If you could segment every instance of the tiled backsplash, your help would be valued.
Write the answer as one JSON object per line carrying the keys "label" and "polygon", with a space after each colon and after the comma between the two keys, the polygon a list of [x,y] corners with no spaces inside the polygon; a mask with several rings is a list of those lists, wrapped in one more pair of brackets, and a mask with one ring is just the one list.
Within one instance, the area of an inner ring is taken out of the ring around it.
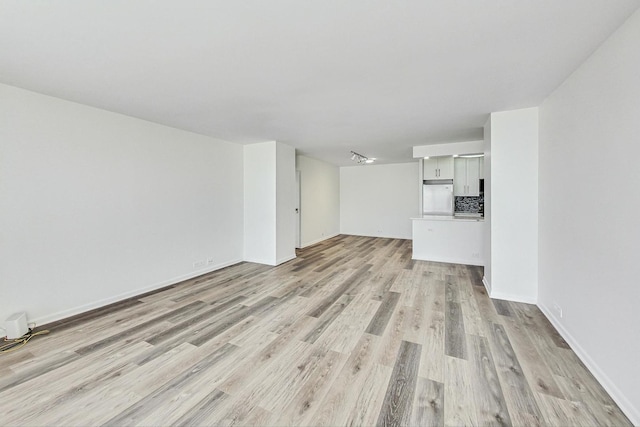
{"label": "tiled backsplash", "polygon": [[480,204],[484,202],[484,196],[482,195],[477,197],[457,196],[455,198],[455,212],[479,213],[480,209]]}

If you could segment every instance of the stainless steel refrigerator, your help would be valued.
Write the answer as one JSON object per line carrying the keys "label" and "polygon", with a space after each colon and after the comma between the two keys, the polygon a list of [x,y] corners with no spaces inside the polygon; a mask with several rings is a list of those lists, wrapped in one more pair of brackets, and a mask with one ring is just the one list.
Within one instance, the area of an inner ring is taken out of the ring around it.
{"label": "stainless steel refrigerator", "polygon": [[454,215],[454,205],[453,180],[425,180],[423,187],[423,215]]}

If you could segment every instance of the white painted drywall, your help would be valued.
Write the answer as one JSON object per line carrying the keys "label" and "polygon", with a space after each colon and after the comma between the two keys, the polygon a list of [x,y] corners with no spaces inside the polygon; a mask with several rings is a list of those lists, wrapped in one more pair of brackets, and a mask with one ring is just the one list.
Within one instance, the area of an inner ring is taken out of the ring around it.
{"label": "white painted drywall", "polygon": [[[640,146],[638,142],[640,127],[640,11],[636,13],[613,35],[541,105],[540,109],[539,288],[539,304],[585,363],[636,425],[640,425],[640,365],[637,358],[640,353],[640,322],[637,317],[640,294],[637,265],[640,252],[640,227],[637,222],[640,209]],[[562,310],[562,318],[553,306],[557,304]]]}
{"label": "white painted drywall", "polygon": [[491,158],[491,117],[490,115],[484,126],[484,159],[483,157],[484,170],[484,249],[483,253],[484,257],[484,273],[483,282],[490,296],[491,292],[491,279],[492,275],[491,260],[491,227],[492,223],[491,208]]}
{"label": "white painted drywall", "polygon": [[421,158],[433,156],[441,156],[482,153],[484,150],[484,140],[476,140],[472,141],[467,141],[451,143],[447,143],[433,144],[413,147],[413,158]]}
{"label": "white painted drywall", "polygon": [[247,261],[271,265],[277,265],[295,257],[295,229],[296,225],[295,210],[295,151],[292,147],[275,141],[244,145],[244,259]]}
{"label": "white painted drywall", "polygon": [[433,218],[433,219],[422,218],[413,220],[412,236],[413,240],[412,259],[470,265],[483,265],[483,255],[484,225],[483,221],[458,219]]}
{"label": "white painted drywall", "polygon": [[489,222],[491,231],[490,242],[490,285],[492,297],[524,302],[533,303],[537,302],[538,274],[538,139],[538,107],[491,114],[489,170],[484,173],[489,176],[490,198]]}
{"label": "white painted drywall", "polygon": [[410,163],[379,165],[363,165],[340,168],[340,232],[344,234],[411,239],[412,235],[412,229],[411,218],[420,215],[417,202],[419,189],[418,176],[418,161]]}
{"label": "white painted drywall", "polygon": [[276,141],[244,145],[244,261],[273,265],[276,263]]}
{"label": "white painted drywall", "polygon": [[308,246],[337,235],[340,231],[340,171],[338,167],[306,156],[298,155],[296,159],[296,167],[301,173],[301,247]]}
{"label": "white painted drywall", "polygon": [[295,251],[296,241],[296,219],[295,208],[297,185],[296,187],[295,164],[295,149],[288,145],[282,143],[276,142],[276,260],[275,264],[278,265],[296,257]]}
{"label": "white painted drywall", "polygon": [[[30,321],[41,323],[60,319],[242,260],[243,208],[242,191],[242,146],[4,85],[0,85],[0,247],[0,320],[14,312],[26,311]],[[195,268],[193,262],[205,262]]]}

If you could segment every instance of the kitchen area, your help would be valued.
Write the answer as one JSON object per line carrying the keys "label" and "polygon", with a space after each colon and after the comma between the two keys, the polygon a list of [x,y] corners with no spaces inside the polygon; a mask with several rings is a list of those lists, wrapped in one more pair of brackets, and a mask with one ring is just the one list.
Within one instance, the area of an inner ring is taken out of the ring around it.
{"label": "kitchen area", "polygon": [[[413,259],[450,263],[484,266],[483,248],[484,244],[484,153],[479,150],[480,146],[467,143],[467,145],[449,144],[449,152],[459,150],[461,154],[433,155],[419,157],[419,176],[420,186],[419,203],[421,216],[412,219]],[[414,147],[414,157],[420,154],[420,147]]]}

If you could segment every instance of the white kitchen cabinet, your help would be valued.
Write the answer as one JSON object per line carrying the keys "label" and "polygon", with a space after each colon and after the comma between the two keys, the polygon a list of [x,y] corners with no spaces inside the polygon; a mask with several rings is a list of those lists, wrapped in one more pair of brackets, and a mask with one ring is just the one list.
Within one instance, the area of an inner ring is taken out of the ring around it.
{"label": "white kitchen cabinet", "polygon": [[454,160],[452,156],[439,156],[437,157],[431,157],[423,160],[423,180],[448,179],[454,179]]}
{"label": "white kitchen cabinet", "polygon": [[480,166],[480,162],[484,160],[481,158],[468,158],[467,161],[467,191],[469,196],[479,196],[479,192],[480,188],[479,184]]}
{"label": "white kitchen cabinet", "polygon": [[413,218],[412,225],[412,259],[429,261],[484,266],[484,221],[480,219],[471,220],[442,217],[431,218]]}
{"label": "white kitchen cabinet", "polygon": [[456,158],[454,161],[454,171],[455,175],[454,180],[454,196],[479,196],[480,163],[484,159],[476,157],[477,158]]}
{"label": "white kitchen cabinet", "polygon": [[454,161],[454,196],[466,196],[466,186],[467,182],[466,171],[466,159],[455,158]]}

